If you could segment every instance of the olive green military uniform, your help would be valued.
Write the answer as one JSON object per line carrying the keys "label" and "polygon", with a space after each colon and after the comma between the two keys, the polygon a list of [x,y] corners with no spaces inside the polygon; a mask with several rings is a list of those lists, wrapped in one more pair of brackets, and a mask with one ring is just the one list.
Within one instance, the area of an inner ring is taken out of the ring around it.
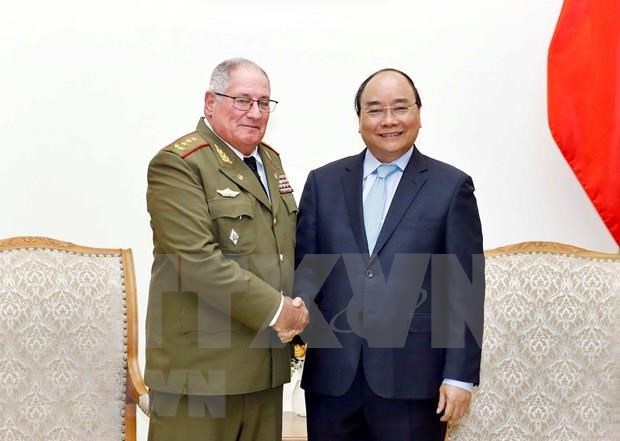
{"label": "olive green military uniform", "polygon": [[[281,346],[274,331],[268,327],[281,302],[281,292],[290,293],[292,289],[295,230],[297,207],[292,194],[287,192],[286,179],[278,153],[263,143],[258,148],[266,173],[271,202],[250,168],[200,119],[196,130],[164,148],[154,157],[149,166],[147,200],[153,234],[154,252],[146,326],[146,363],[145,378],[155,398],[149,438],[154,441],[224,439],[239,428],[229,422],[241,418],[243,427],[255,424],[236,413],[238,407],[250,409],[247,403],[260,403],[259,408],[272,412],[280,425],[282,384],[290,380],[290,346]],[[228,397],[225,409],[226,418],[219,418],[220,426],[212,435],[205,435],[215,414],[222,410],[217,400],[224,396]],[[274,441],[273,432],[257,430],[249,439]],[[158,425],[176,429],[176,438],[169,434],[158,436]],[[206,402],[198,405],[201,396]]]}

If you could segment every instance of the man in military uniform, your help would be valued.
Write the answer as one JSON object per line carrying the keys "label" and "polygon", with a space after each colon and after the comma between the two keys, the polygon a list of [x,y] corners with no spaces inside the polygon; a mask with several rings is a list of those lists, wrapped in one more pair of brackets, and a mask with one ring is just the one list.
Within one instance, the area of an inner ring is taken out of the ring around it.
{"label": "man in military uniform", "polygon": [[204,114],[195,131],[180,138],[157,153],[149,165],[147,200],[153,234],[154,252],[146,327],[146,382],[151,387],[149,441],[191,440],[244,441],[274,441],[281,437],[282,385],[290,380],[290,345],[284,345],[308,323],[308,313],[302,301],[286,296],[292,290],[295,232],[297,207],[277,152],[262,142],[270,114],[277,102],[270,99],[270,85],[267,75],[258,65],[246,59],[231,59],[215,67],[205,99]]}

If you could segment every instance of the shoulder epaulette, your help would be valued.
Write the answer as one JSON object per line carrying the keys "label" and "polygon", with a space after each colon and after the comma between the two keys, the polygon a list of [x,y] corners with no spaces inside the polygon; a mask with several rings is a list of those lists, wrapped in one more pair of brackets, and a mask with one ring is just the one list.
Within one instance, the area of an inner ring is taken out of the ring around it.
{"label": "shoulder epaulette", "polygon": [[178,155],[182,158],[186,158],[195,152],[205,147],[209,146],[208,142],[203,139],[196,131],[191,133],[183,136],[167,146],[163,150],[169,151],[174,153]]}
{"label": "shoulder epaulette", "polygon": [[280,156],[279,152],[278,152],[272,147],[268,144],[263,141],[261,141],[261,144],[265,147],[274,152],[276,155]]}

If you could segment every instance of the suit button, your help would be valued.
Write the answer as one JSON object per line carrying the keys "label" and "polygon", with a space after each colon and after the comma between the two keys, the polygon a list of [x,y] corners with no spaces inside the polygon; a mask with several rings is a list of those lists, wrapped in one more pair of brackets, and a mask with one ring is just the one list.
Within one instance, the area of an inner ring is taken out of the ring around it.
{"label": "suit button", "polygon": [[279,254],[279,258],[280,262],[283,262],[284,259],[283,254]]}
{"label": "suit button", "polygon": [[374,272],[372,270],[368,269],[366,272],[366,274],[367,278],[371,278],[374,277]]}
{"label": "suit button", "polygon": [[274,216],[273,220],[273,224],[274,226],[277,225],[277,220]]}

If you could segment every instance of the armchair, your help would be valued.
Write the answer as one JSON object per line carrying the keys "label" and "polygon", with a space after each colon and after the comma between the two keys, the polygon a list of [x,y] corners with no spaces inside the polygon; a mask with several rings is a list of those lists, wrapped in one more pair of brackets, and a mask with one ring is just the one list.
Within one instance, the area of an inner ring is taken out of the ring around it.
{"label": "armchair", "polygon": [[475,390],[469,415],[449,428],[449,440],[454,441],[562,441],[618,440],[620,415],[620,255],[599,253],[552,242],[528,242],[486,251],[486,273],[485,332],[483,344],[480,387]]}
{"label": "armchair", "polygon": [[0,440],[93,441],[136,441],[136,404],[146,409],[147,391],[141,376],[137,360],[137,316],[135,277],[131,250],[91,248],[42,237],[16,237],[0,241]]}

